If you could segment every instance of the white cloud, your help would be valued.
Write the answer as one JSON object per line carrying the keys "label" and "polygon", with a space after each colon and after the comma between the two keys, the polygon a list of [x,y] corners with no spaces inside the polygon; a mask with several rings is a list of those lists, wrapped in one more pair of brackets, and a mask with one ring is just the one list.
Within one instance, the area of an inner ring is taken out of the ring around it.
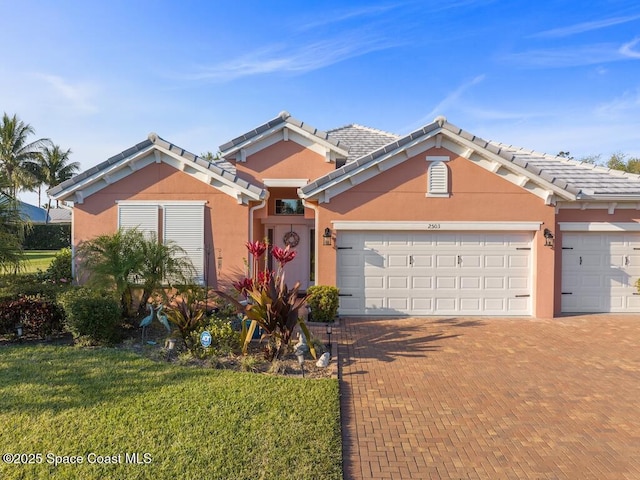
{"label": "white cloud", "polygon": [[521,52],[504,55],[499,58],[500,60],[523,67],[534,68],[560,68],[582,66],[618,61],[626,58],[619,46],[614,44],[605,43],[563,48],[529,50]]}
{"label": "white cloud", "polygon": [[50,88],[52,95],[48,97],[53,103],[57,104],[64,103],[64,108],[83,114],[92,114],[98,112],[98,107],[94,102],[94,98],[97,92],[96,86],[88,83],[80,83],[72,84],[59,76],[41,73],[37,73],[33,75],[38,79],[43,80]]}
{"label": "white cloud", "polygon": [[556,38],[569,36],[590,31],[601,29],[634,21],[640,18],[639,14],[626,16],[610,18],[596,21],[586,22],[568,26],[543,31],[530,36],[530,38]]}
{"label": "white cloud", "polygon": [[230,81],[239,78],[272,73],[289,73],[298,74],[320,69],[342,61],[369,53],[394,47],[398,43],[388,40],[354,33],[350,35],[328,40],[322,40],[295,47],[291,47],[284,45],[274,45],[239,57],[235,59],[210,66],[201,68],[199,72],[186,75],[187,79],[194,80]]}
{"label": "white cloud", "polygon": [[619,51],[623,55],[626,57],[640,59],[640,52],[633,49],[640,42],[640,38],[636,38],[628,43],[623,44]]}
{"label": "white cloud", "polygon": [[423,126],[428,123],[432,122],[436,116],[445,114],[447,110],[456,107],[458,104],[460,99],[467,90],[480,83],[486,78],[486,75],[480,74],[467,82],[462,84],[446,95],[444,99],[439,102],[431,111],[416,121],[408,125],[401,129],[403,131],[412,130]]}

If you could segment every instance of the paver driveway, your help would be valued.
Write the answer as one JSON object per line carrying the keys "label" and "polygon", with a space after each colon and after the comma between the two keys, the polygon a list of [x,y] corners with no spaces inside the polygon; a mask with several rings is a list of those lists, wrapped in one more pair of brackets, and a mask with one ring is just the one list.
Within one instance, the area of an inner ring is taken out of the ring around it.
{"label": "paver driveway", "polygon": [[345,479],[640,479],[640,317],[595,315],[544,320],[530,319],[344,319],[340,328],[340,351]]}

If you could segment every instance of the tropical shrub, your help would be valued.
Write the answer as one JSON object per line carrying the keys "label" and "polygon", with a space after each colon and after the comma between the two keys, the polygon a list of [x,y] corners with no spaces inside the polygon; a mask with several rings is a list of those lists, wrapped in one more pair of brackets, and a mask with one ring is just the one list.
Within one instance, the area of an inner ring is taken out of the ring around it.
{"label": "tropical shrub", "polygon": [[315,322],[334,322],[339,306],[339,291],[337,287],[331,286],[318,285],[316,286],[310,286],[307,291],[308,295],[307,303],[311,309],[312,320]]}
{"label": "tropical shrub", "polygon": [[44,273],[45,280],[57,284],[71,283],[72,279],[72,253],[70,248],[63,248],[55,254],[54,258]]}
{"label": "tropical shrub", "polygon": [[[89,241],[81,243],[78,248],[78,257],[82,265],[89,272],[89,285],[107,285],[114,289],[119,298],[123,317],[130,318],[143,313],[148,299],[156,290],[165,298],[164,287],[170,287],[174,284],[185,284],[194,269],[187,257],[181,256],[184,250],[172,242],[160,244],[155,236],[147,237],[139,229],[121,229],[113,234],[99,236]],[[138,284],[142,285],[142,299],[136,300],[134,292]]]}
{"label": "tropical shrub", "polygon": [[59,302],[64,309],[66,316],[66,327],[76,339],[88,338],[92,343],[103,344],[114,344],[119,338],[121,320],[118,302],[110,292],[103,291],[82,287],[78,287],[59,295]]}
{"label": "tropical shrub", "polygon": [[56,304],[44,298],[37,296],[21,296],[14,299],[6,300],[0,302],[0,333],[11,333],[15,332],[18,325],[22,325],[25,334],[32,334],[42,338],[52,334],[61,332],[63,329],[64,311]]}
{"label": "tropical shrub", "polygon": [[205,298],[203,289],[195,286],[186,289],[170,304],[164,310],[170,323],[176,326],[185,344],[189,350],[194,350],[194,341],[191,334],[197,329],[201,327],[205,319],[206,309],[204,300]]}
{"label": "tropical shrub", "polygon": [[[276,272],[259,269],[260,257],[268,250],[268,244],[256,241],[247,242],[246,246],[253,258],[253,277],[245,278],[235,284],[236,290],[247,299],[246,304],[240,302],[231,295],[221,291],[216,291],[216,293],[235,305],[238,312],[251,321],[249,329],[243,328],[241,338],[244,353],[256,327],[260,326],[269,342],[266,354],[269,360],[277,360],[285,353],[296,327],[300,326],[307,338],[312,338],[304,322],[300,317],[300,310],[305,304],[307,296],[299,296],[300,283],[298,281],[291,289],[285,284],[284,266],[295,258],[296,252],[287,247],[283,249],[276,246],[272,248],[271,254],[278,263],[278,268]],[[311,353],[315,358],[315,350],[311,347]]]}
{"label": "tropical shrub", "polygon": [[[214,315],[205,320],[200,327],[191,332],[191,350],[193,355],[198,358],[204,358],[215,355],[219,356],[226,355],[239,351],[240,347],[240,333],[234,330],[229,319]],[[205,349],[200,342],[200,336],[204,331],[208,331],[211,336],[211,346]]]}

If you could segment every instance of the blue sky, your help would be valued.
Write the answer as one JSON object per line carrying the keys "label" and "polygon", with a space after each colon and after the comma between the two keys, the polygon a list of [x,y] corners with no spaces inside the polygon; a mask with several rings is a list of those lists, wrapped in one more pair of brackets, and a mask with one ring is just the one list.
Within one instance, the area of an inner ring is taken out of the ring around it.
{"label": "blue sky", "polygon": [[219,145],[276,116],[282,109],[322,130],[357,123],[404,135],[442,114],[459,127],[482,137],[549,153],[569,150],[576,157],[617,152],[640,156],[640,5],[635,1],[542,1],[538,2],[466,0],[442,1],[308,1],[169,1],[49,2],[23,0],[3,3],[0,28],[4,46],[0,65],[0,110],[20,117],[34,127],[37,134],[73,151],[72,158],[86,169],[145,139],[150,131],[194,153],[217,150]]}

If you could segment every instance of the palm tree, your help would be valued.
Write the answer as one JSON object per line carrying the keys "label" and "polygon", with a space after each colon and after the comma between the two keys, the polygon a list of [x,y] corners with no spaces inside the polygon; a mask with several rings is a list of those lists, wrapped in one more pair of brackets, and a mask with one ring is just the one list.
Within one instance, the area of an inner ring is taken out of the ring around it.
{"label": "palm tree", "polygon": [[49,143],[49,139],[39,139],[28,144],[28,137],[35,133],[34,129],[29,125],[20,120],[15,114],[11,117],[4,113],[0,125],[0,165],[4,170],[6,178],[9,183],[8,192],[11,197],[15,198],[18,190],[22,188],[26,188],[33,185],[33,176],[25,167],[26,162],[37,160],[39,153],[44,146]]}
{"label": "palm tree", "polygon": [[[65,152],[59,145],[50,145],[43,147],[36,159],[25,162],[25,169],[32,174],[35,178],[38,185],[38,190],[39,206],[41,193],[40,188],[43,184],[50,189],[70,178],[79,170],[80,164],[77,162],[69,162],[69,157],[72,152],[68,148]],[[51,209],[51,200],[49,197],[47,209]],[[55,205],[58,206],[58,200]]]}
{"label": "palm tree", "polygon": [[[14,198],[5,193],[0,193],[0,271],[9,272],[16,272],[22,267],[24,260],[24,255],[22,247],[22,243],[27,225],[19,212],[18,203]],[[3,187],[7,187],[6,178],[0,178],[0,191]]]}

